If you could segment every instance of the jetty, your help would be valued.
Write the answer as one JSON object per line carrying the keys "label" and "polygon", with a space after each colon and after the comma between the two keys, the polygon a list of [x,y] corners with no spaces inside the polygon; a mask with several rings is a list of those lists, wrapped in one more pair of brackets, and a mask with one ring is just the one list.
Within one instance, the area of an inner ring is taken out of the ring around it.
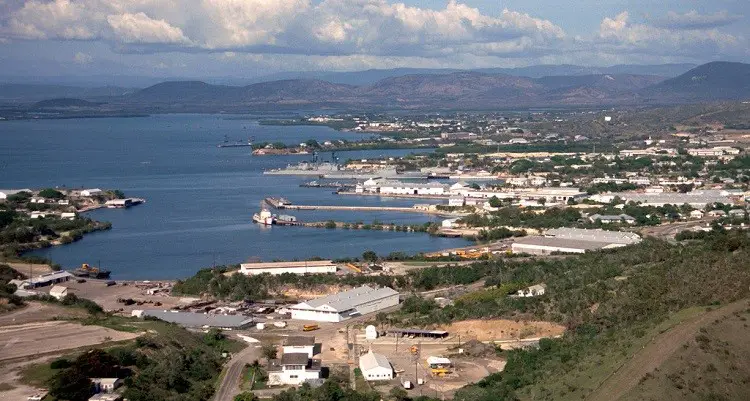
{"label": "jetty", "polygon": [[277,209],[306,210],[319,210],[342,211],[365,211],[378,212],[382,211],[397,212],[414,213],[445,216],[454,217],[460,217],[468,214],[462,214],[452,213],[421,207],[400,207],[378,206],[352,206],[330,205],[296,205],[283,198],[266,198],[265,202],[273,207]]}

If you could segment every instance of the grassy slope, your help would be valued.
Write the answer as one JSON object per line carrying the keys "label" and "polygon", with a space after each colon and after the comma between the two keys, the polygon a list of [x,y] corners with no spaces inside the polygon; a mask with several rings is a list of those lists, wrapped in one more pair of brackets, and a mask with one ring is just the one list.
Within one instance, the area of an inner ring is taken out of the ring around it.
{"label": "grassy slope", "polygon": [[657,400],[661,401],[694,400],[750,400],[750,338],[747,334],[749,325],[750,308],[744,307],[738,311],[724,316],[708,323],[681,345],[668,359],[652,372],[641,377],[638,385],[625,394],[622,400]]}

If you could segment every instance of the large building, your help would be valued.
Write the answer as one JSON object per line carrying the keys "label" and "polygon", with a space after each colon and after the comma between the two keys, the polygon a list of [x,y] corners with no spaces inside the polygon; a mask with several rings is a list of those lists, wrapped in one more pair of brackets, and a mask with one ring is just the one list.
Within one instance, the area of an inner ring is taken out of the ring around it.
{"label": "large building", "polygon": [[362,286],[350,290],[303,302],[290,307],[291,319],[327,322],[339,322],[353,317],[375,312],[398,305],[399,301],[399,293],[388,287],[377,288]]}
{"label": "large building", "polygon": [[448,195],[448,186],[446,185],[434,182],[421,183],[417,182],[405,182],[393,180],[375,179],[369,179],[362,184],[357,186],[355,190],[357,192],[379,193],[383,195]]}
{"label": "large building", "polygon": [[240,273],[247,275],[256,275],[265,274],[278,275],[288,273],[301,275],[306,274],[321,274],[336,273],[337,269],[336,265],[330,260],[322,260],[320,261],[306,261],[284,262],[252,263],[242,263],[240,269]]}
{"label": "large building", "polygon": [[17,280],[12,280],[8,283],[16,285],[17,289],[32,289],[56,284],[68,281],[75,276],[66,271],[56,271],[29,278],[31,279]]}
{"label": "large building", "polygon": [[132,315],[138,317],[153,317],[168,322],[177,324],[185,327],[200,328],[205,328],[209,327],[220,328],[229,330],[234,329],[242,329],[250,326],[253,322],[252,317],[240,315],[227,315],[187,312],[167,310],[133,310]]}
{"label": "large building", "polygon": [[521,253],[537,255],[547,255],[555,252],[564,253],[583,253],[594,250],[616,248],[638,243],[642,240],[637,234],[626,232],[609,231],[594,229],[559,228],[546,231],[544,236],[536,236],[522,237],[515,240],[511,247],[512,253]]}
{"label": "large building", "polygon": [[687,193],[667,192],[657,193],[649,192],[645,193],[635,192],[624,192],[610,194],[619,197],[625,201],[639,203],[643,206],[650,206],[659,207],[667,205],[673,205],[680,206],[684,204],[688,204],[692,207],[702,209],[709,205],[717,203],[732,203],[729,193],[719,190],[695,190]]}

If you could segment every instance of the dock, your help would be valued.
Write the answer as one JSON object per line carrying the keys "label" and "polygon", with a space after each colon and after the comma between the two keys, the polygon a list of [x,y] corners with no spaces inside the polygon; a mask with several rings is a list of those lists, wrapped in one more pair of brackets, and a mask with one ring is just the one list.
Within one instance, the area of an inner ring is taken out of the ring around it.
{"label": "dock", "polygon": [[278,209],[303,210],[319,210],[342,211],[362,211],[379,212],[383,211],[390,212],[416,213],[434,215],[456,217],[465,216],[466,214],[447,213],[442,211],[411,207],[366,206],[351,206],[329,205],[296,205],[283,198],[266,198],[265,202],[272,207]]}

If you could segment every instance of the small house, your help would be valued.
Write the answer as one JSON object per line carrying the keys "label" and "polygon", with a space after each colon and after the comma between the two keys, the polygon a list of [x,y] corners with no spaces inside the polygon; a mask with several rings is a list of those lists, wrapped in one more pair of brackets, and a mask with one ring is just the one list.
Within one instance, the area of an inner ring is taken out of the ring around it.
{"label": "small house", "polygon": [[283,346],[283,353],[285,354],[302,353],[307,354],[309,358],[312,358],[314,354],[315,344],[315,336],[289,336],[286,340]]}
{"label": "small house", "polygon": [[95,391],[99,393],[111,393],[121,385],[122,385],[122,379],[116,378],[90,378],[94,385]]}
{"label": "small house", "polygon": [[320,360],[314,360],[309,358],[307,353],[284,353],[280,359],[270,361],[268,370],[269,376],[268,385],[299,385],[309,380],[319,379],[321,374],[321,365]]}
{"label": "small house", "polygon": [[359,358],[359,367],[364,378],[369,381],[383,381],[392,380],[394,376],[394,371],[392,365],[384,355],[375,353],[374,354],[371,349],[367,354],[363,355]]}
{"label": "small house", "polygon": [[66,296],[68,295],[68,288],[64,286],[58,285],[54,285],[50,290],[49,295],[57,299],[57,300],[61,300]]}
{"label": "small house", "polygon": [[700,210],[694,210],[690,212],[690,218],[699,219],[703,218],[704,216],[704,212]]}

